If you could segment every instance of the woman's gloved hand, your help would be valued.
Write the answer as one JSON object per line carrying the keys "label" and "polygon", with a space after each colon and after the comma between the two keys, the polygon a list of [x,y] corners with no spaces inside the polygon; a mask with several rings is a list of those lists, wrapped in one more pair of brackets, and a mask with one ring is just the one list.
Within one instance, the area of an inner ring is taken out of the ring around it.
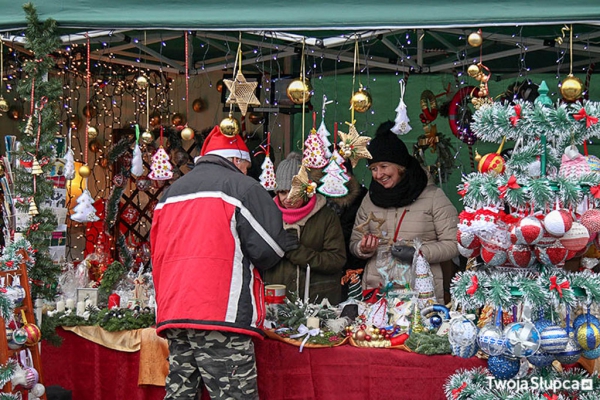
{"label": "woman's gloved hand", "polygon": [[397,259],[404,264],[412,265],[415,249],[413,246],[399,245],[393,245],[391,251],[392,255]]}

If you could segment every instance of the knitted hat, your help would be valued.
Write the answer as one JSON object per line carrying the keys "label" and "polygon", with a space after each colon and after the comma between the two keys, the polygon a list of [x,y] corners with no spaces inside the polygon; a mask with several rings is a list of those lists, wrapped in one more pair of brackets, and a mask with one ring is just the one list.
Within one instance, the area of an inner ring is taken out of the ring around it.
{"label": "knitted hat", "polygon": [[292,179],[299,171],[302,164],[302,155],[296,152],[292,152],[287,155],[286,159],[282,160],[279,164],[277,168],[275,176],[276,180],[276,184],[275,191],[289,191],[292,186]]}
{"label": "knitted hat", "polygon": [[404,167],[408,167],[412,156],[410,155],[406,146],[402,140],[390,130],[394,125],[393,121],[388,121],[381,124],[378,128],[375,136],[369,143],[367,148],[372,157],[367,163],[372,164],[378,162],[389,162],[397,164]]}
{"label": "knitted hat", "polygon": [[200,155],[202,156],[212,154],[221,156],[225,158],[236,157],[251,162],[250,153],[241,136],[237,135],[233,137],[228,137],[222,134],[218,125],[212,129],[212,130],[205,140],[202,147]]}

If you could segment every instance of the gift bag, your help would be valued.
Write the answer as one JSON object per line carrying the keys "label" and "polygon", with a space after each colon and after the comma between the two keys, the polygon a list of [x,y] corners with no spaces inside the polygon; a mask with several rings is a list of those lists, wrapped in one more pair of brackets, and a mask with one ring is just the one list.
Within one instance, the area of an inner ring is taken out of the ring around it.
{"label": "gift bag", "polygon": [[382,278],[382,290],[388,297],[393,296],[403,298],[412,294],[414,285],[414,274],[412,266],[412,262],[401,261],[392,255],[392,246],[388,244],[380,245],[377,251],[376,267]]}

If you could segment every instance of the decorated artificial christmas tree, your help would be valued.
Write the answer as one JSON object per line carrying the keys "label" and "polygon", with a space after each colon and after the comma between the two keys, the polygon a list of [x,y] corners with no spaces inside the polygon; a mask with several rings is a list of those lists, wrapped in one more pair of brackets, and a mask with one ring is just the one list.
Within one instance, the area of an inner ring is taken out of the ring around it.
{"label": "decorated artificial christmas tree", "polygon": [[[20,80],[17,89],[20,98],[26,102],[29,113],[28,124],[21,129],[27,133],[21,136],[17,157],[21,164],[14,169],[14,197],[33,200],[14,205],[22,212],[29,213],[32,202],[39,213],[31,215],[30,226],[24,232],[27,239],[36,251],[35,263],[28,274],[32,283],[31,290],[33,298],[44,298],[53,300],[56,294],[57,280],[62,267],[53,263],[48,250],[51,232],[56,229],[56,217],[50,208],[43,206],[44,201],[53,196],[53,183],[45,177],[55,158],[54,140],[60,118],[60,99],[62,95],[62,79],[48,78],[48,74],[55,64],[55,59],[51,56],[60,46],[61,40],[57,30],[56,21],[49,19],[43,22],[39,20],[35,7],[30,3],[23,5],[28,22],[25,34],[25,48],[32,53],[31,58],[22,64],[24,78]],[[34,160],[38,161],[39,168],[33,171],[24,165],[33,165]]]}

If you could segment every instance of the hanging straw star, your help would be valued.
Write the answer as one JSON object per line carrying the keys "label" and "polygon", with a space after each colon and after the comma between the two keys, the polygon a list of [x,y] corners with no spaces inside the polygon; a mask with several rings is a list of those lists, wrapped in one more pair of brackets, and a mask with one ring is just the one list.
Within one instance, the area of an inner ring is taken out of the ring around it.
{"label": "hanging straw star", "polygon": [[343,157],[350,160],[353,168],[357,165],[358,161],[362,158],[371,159],[372,157],[367,149],[367,145],[371,139],[369,136],[360,136],[353,123],[346,122],[349,126],[349,132],[345,133],[339,130],[339,135],[341,139],[339,143],[340,153]]}
{"label": "hanging straw star", "polygon": [[249,105],[259,106],[261,104],[255,94],[255,92],[258,82],[248,82],[241,71],[242,62],[241,33],[239,43],[236,60],[236,65],[234,65],[234,73],[237,65],[237,74],[235,75],[235,79],[224,79],[223,81],[227,87],[230,93],[226,101],[227,105],[237,104],[243,116],[245,116]]}
{"label": "hanging straw star", "polygon": [[308,200],[315,194],[316,190],[317,184],[309,179],[307,171],[304,165],[302,165],[297,175],[292,178],[292,183],[291,188],[288,194],[287,199],[292,203],[299,199]]}

